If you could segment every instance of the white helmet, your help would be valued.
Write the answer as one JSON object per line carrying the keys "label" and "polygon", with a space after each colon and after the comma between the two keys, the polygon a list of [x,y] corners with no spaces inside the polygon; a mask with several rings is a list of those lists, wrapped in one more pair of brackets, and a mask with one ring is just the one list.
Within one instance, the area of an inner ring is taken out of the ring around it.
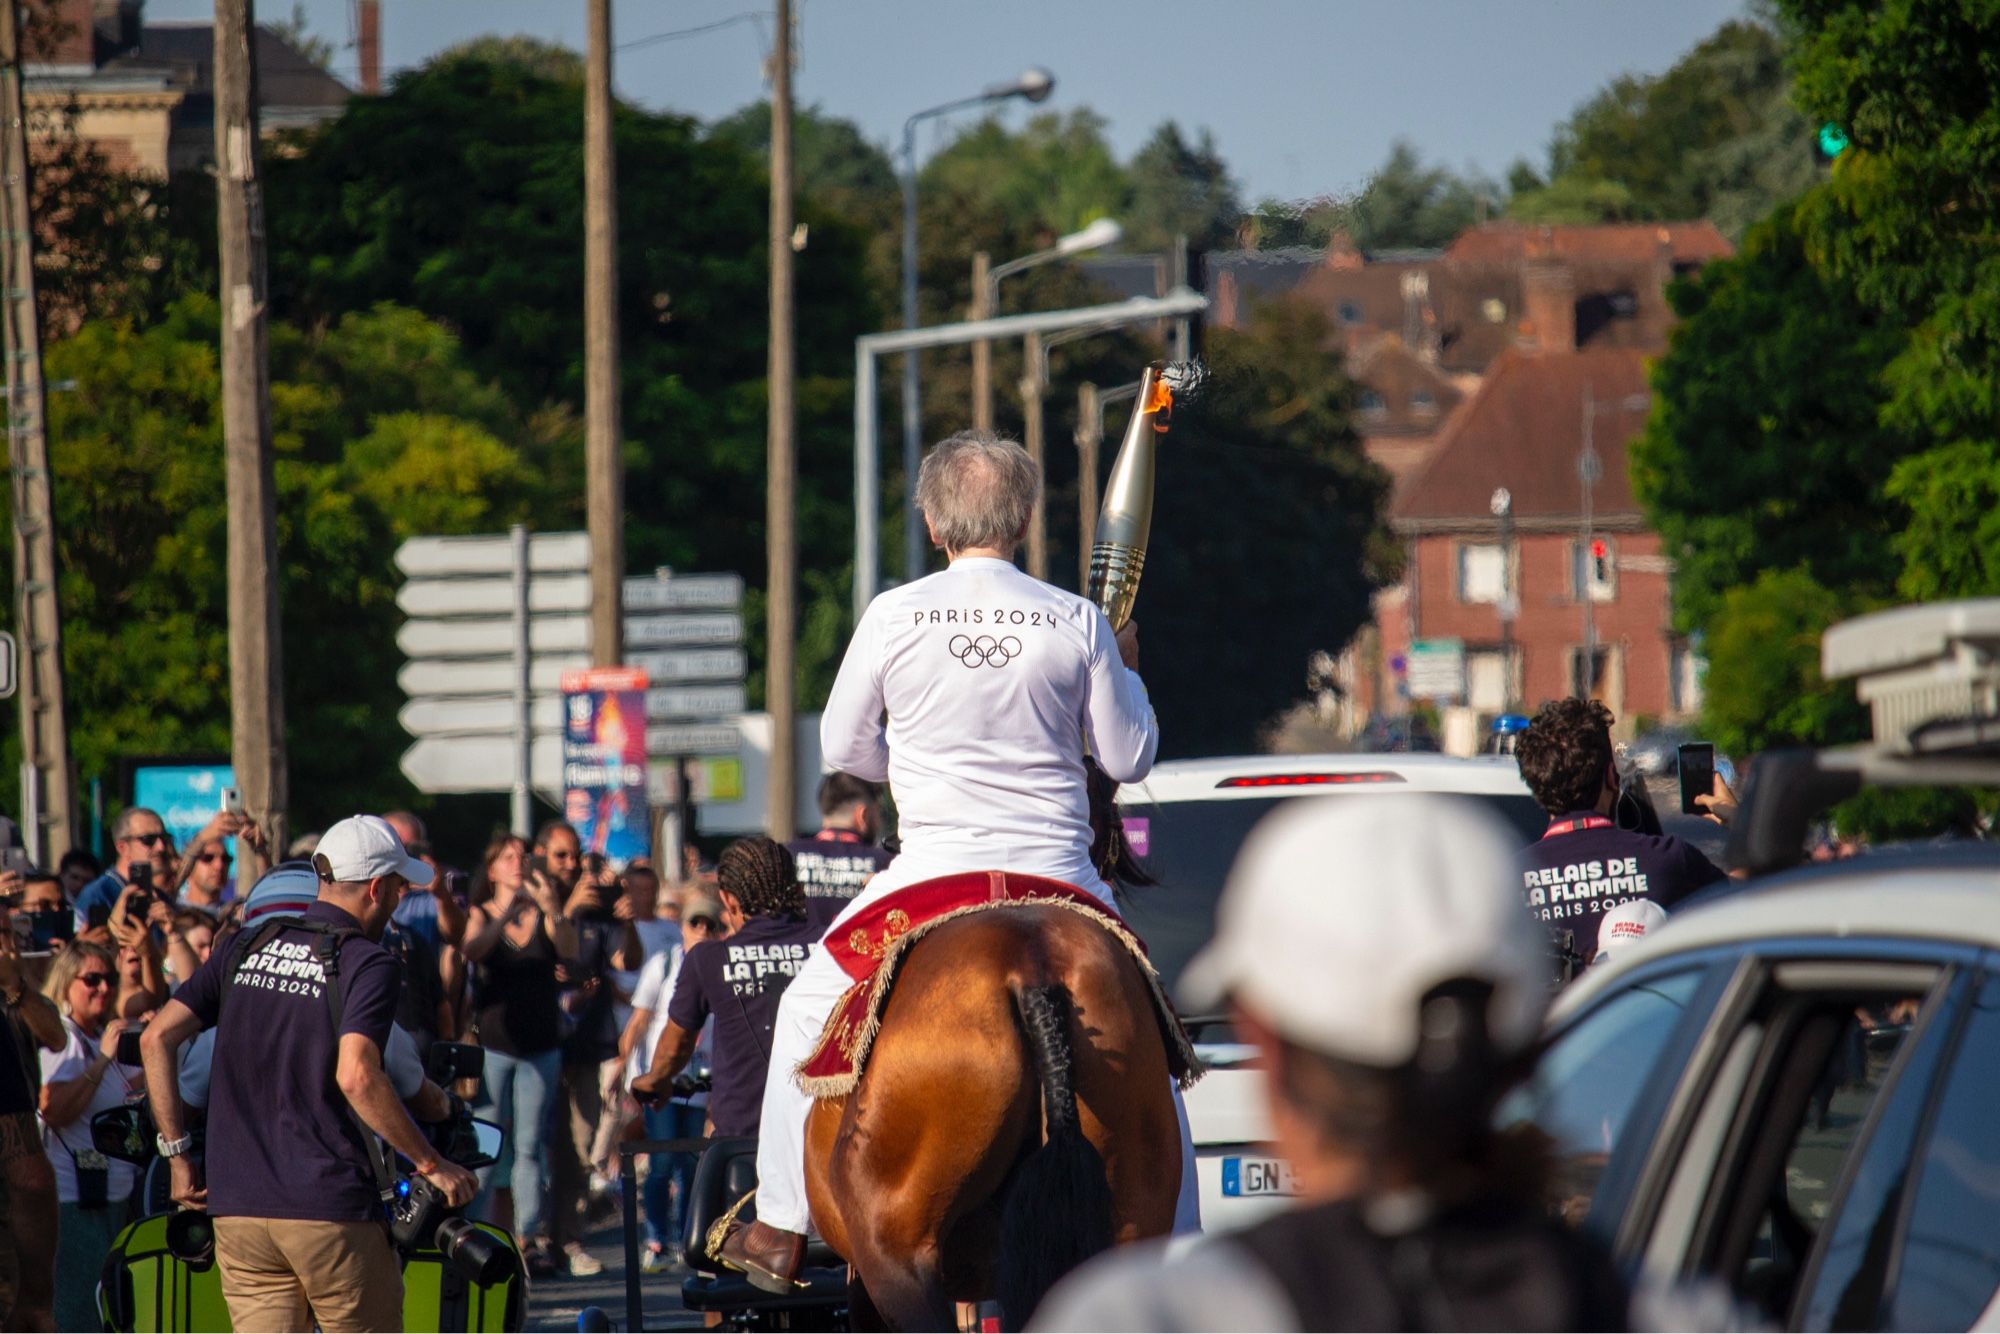
{"label": "white helmet", "polygon": [[1485,1009],[1491,1050],[1504,1059],[1526,1050],[1539,1032],[1550,996],[1550,940],[1526,908],[1522,891],[1519,835],[1472,800],[1456,797],[1346,794],[1288,801],[1256,826],[1237,857],[1218,907],[1216,936],[1185,969],[1178,992],[1191,1011],[1212,1013],[1231,997],[1286,1039],[1303,1048],[1362,1065],[1394,1070],[1412,1062],[1425,1037],[1424,1009],[1433,989],[1462,978],[1493,987]]}

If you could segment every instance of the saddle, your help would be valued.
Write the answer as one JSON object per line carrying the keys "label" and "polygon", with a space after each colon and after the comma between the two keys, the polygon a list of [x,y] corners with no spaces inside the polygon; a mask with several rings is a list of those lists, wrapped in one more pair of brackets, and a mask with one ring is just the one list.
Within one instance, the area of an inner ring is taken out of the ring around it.
{"label": "saddle", "polygon": [[827,936],[821,943],[854,982],[831,1013],[812,1053],[793,1071],[800,1089],[815,1098],[841,1098],[853,1092],[863,1073],[902,960],[917,941],[944,923],[978,912],[1053,907],[1075,912],[1094,921],[1123,945],[1147,982],[1172,1075],[1186,1089],[1205,1071],[1138,937],[1098,899],[1069,884],[1044,877],[981,870],[941,877],[905,887],[858,913]]}

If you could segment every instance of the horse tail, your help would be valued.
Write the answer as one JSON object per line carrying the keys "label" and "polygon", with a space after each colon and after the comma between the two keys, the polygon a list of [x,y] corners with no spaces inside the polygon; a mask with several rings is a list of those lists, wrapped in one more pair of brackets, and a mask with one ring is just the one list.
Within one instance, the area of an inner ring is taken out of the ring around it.
{"label": "horse tail", "polygon": [[1072,1070],[1074,1003],[1067,986],[1053,985],[1015,987],[1014,998],[1021,1029],[1042,1089],[1046,1138],[1014,1170],[1003,1213],[996,1269],[996,1292],[1005,1329],[1021,1329],[1047,1291],[1070,1270],[1111,1246],[1113,1239],[1113,1202],[1104,1160],[1080,1127]]}

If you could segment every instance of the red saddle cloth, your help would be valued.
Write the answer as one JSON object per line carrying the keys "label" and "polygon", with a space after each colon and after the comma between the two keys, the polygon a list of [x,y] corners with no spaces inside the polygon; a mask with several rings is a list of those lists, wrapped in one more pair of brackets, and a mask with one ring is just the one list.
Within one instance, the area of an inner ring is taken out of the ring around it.
{"label": "red saddle cloth", "polygon": [[994,871],[960,873],[921,882],[888,895],[832,930],[821,944],[855,983],[835,1006],[811,1055],[794,1072],[801,1089],[814,1097],[841,1097],[851,1092],[861,1077],[901,960],[913,943],[942,923],[974,912],[1025,907],[1058,907],[1091,918],[1123,944],[1147,979],[1168,1051],[1170,1069],[1184,1087],[1198,1078],[1203,1069],[1146,955],[1144,944],[1099,899],[1065,882],[1042,877]]}

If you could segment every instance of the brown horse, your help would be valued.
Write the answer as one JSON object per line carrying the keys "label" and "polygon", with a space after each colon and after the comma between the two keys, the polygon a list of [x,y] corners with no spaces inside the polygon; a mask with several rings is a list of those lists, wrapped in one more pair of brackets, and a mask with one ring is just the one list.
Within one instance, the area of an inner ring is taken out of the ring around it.
{"label": "brown horse", "polygon": [[1109,1246],[1170,1231],[1182,1169],[1167,1057],[1147,980],[1120,942],[1092,920],[1063,908],[1031,906],[975,913],[943,924],[912,945],[891,992],[867,1067],[853,1094],[816,1103],[807,1128],[807,1178],[813,1220],[822,1238],[855,1269],[857,1324],[874,1314],[895,1328],[951,1328],[954,1301],[1000,1300],[1006,1326],[1018,1329],[1050,1286],[1074,1265]]}

